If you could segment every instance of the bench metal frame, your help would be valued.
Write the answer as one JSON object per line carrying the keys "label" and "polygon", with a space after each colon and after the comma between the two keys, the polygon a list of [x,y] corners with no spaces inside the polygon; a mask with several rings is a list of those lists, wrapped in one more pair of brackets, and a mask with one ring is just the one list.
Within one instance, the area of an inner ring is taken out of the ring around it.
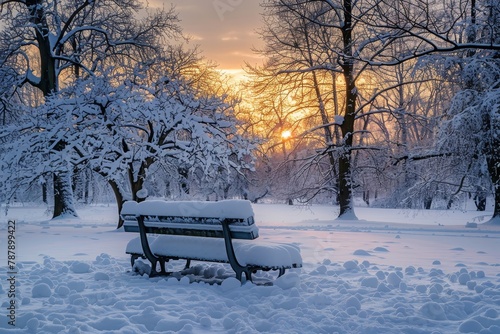
{"label": "bench metal frame", "polygon": [[[165,256],[159,256],[153,253],[151,250],[147,236],[149,232],[163,234],[160,228],[149,231],[144,222],[147,216],[143,215],[140,215],[136,217],[138,223],[140,238],[144,256],[150,261],[151,267],[150,277],[161,276],[167,276],[171,274],[165,270],[165,263],[172,259],[172,260],[187,259],[185,269],[189,268],[191,261],[189,258],[184,258]],[[232,240],[232,233],[229,226],[234,222],[234,220],[228,219],[219,219],[219,221],[222,226],[222,232],[229,264],[236,274],[236,278],[241,281],[244,273],[246,280],[252,281],[252,273],[261,270],[267,271],[272,269],[279,270],[278,277],[284,275],[286,268],[269,268],[250,265],[244,266],[239,263],[236,257]],[[136,259],[143,256],[138,254],[132,254],[131,261],[133,267]],[[156,270],[158,263],[160,266],[160,272]],[[201,234],[197,236],[204,236]]]}

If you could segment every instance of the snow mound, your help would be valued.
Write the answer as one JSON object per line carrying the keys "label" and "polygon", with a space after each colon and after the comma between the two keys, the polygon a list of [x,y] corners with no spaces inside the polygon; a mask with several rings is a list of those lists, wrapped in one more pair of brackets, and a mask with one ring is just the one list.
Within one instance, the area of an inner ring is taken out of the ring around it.
{"label": "snow mound", "polygon": [[353,255],[362,256],[371,256],[371,255],[368,251],[360,249],[359,249],[355,251],[354,251]]}
{"label": "snow mound", "polygon": [[89,273],[91,268],[90,264],[83,262],[77,261],[75,261],[71,264],[70,269],[73,273],[79,273],[77,274],[85,273]]}
{"label": "snow mound", "polygon": [[276,279],[273,283],[275,285],[279,287],[284,290],[290,289],[297,286],[300,282],[300,276],[295,272],[289,272],[284,275]]}
{"label": "snow mound", "polygon": [[50,287],[45,283],[40,283],[35,285],[34,285],[32,289],[32,297],[35,298],[47,298],[51,296],[52,295],[52,291]]}

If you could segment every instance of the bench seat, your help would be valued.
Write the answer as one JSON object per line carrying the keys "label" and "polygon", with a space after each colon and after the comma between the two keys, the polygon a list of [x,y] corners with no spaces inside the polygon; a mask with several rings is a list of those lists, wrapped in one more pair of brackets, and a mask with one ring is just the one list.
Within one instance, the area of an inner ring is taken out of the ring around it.
{"label": "bench seat", "polygon": [[[151,250],[155,255],[167,258],[178,259],[186,259],[215,262],[229,263],[225,246],[224,240],[219,238],[210,238],[168,235],[160,235],[148,238]],[[302,260],[299,248],[294,245],[259,241],[233,240],[233,245],[235,254],[238,261],[242,266],[248,266],[257,267],[270,270],[297,268],[302,266]],[[140,238],[131,239],[126,248],[126,253],[133,255],[142,255],[143,251]]]}

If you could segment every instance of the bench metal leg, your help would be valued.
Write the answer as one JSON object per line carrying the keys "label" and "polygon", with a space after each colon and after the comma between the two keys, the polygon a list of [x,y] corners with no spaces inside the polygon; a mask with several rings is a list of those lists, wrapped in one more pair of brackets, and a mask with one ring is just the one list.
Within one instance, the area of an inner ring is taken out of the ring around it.
{"label": "bench metal leg", "polygon": [[253,269],[247,266],[240,265],[236,258],[230,232],[229,227],[230,222],[224,218],[221,222],[223,228],[223,232],[226,250],[227,256],[230,264],[232,268],[236,273],[236,277],[241,283],[242,279],[242,275],[245,274],[246,280],[252,281],[251,274]]}
{"label": "bench metal leg", "polygon": [[[143,249],[144,254],[151,264],[151,271],[149,275],[151,277],[157,276],[161,273],[165,272],[165,261],[158,257],[153,254],[150,248],[149,243],[147,237],[146,230],[144,222],[144,216],[138,216],[137,219],[139,227],[139,231],[141,240],[141,244]],[[156,268],[159,261],[161,269],[160,273],[156,272]]]}

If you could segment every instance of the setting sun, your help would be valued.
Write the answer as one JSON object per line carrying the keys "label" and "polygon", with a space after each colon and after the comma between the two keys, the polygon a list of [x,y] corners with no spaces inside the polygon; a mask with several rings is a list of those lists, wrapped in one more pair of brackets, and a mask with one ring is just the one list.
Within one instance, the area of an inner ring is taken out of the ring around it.
{"label": "setting sun", "polygon": [[291,131],[290,130],[287,130],[283,131],[281,135],[282,139],[287,140],[285,139],[289,139],[292,135]]}

